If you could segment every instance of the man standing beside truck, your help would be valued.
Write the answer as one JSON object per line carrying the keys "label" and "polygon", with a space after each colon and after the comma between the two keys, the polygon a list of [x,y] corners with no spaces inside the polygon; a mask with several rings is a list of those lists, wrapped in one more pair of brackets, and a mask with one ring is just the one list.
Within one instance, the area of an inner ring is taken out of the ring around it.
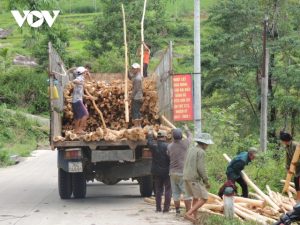
{"label": "man standing beside truck", "polygon": [[140,109],[142,105],[143,101],[142,78],[143,80],[143,78],[140,72],[140,65],[137,63],[132,64],[131,73],[129,73],[129,79],[132,80],[133,87],[132,90],[132,97],[131,95],[132,101],[132,106],[131,104],[132,110],[132,122],[135,128],[136,127],[141,127],[141,116]]}
{"label": "man standing beside truck", "polygon": [[185,213],[185,218],[193,222],[195,222],[197,218],[197,210],[201,207],[207,202],[208,198],[208,193],[207,189],[209,189],[210,185],[208,181],[208,177],[205,164],[205,159],[206,151],[209,145],[213,144],[210,134],[206,133],[200,133],[202,134],[197,134],[195,139],[194,139],[197,144],[196,146],[191,146],[189,149],[187,154],[183,172],[183,178],[185,182],[185,186],[187,193],[193,196],[193,205],[191,209]]}
{"label": "man standing beside truck", "polygon": [[157,145],[153,139],[153,134],[150,130],[147,137],[148,142],[147,143],[149,148],[152,153],[152,163],[151,172],[154,179],[156,204],[156,212],[161,212],[162,210],[161,205],[163,191],[165,194],[164,206],[163,211],[164,213],[169,212],[170,205],[171,199],[171,187],[169,173],[169,168],[170,162],[169,158],[167,154],[167,148],[168,144],[166,142],[166,131],[159,130],[157,136]]}
{"label": "man standing beside truck", "polygon": [[170,158],[170,176],[171,182],[172,194],[177,215],[181,214],[180,213],[180,204],[181,194],[183,194],[185,206],[187,212],[191,207],[191,203],[192,197],[186,193],[183,178],[183,169],[186,156],[188,148],[192,141],[192,135],[186,124],[184,128],[187,134],[187,139],[182,140],[183,136],[181,129],[178,128],[173,130],[173,142],[168,145],[167,153]]}

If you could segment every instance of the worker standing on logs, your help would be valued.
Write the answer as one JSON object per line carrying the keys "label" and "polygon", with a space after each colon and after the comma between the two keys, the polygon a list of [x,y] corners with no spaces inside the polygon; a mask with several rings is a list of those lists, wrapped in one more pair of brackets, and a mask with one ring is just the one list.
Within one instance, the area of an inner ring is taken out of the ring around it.
{"label": "worker standing on logs", "polygon": [[[72,97],[72,106],[74,115],[75,123],[75,132],[76,134],[80,134],[84,133],[84,129],[86,126],[87,121],[89,114],[86,107],[83,103],[84,89],[84,82],[85,80],[84,75],[86,71],[87,70],[83,67],[79,67],[75,70],[75,74],[76,78],[72,81],[74,85],[74,87]],[[90,97],[86,96],[84,96],[88,98]]]}
{"label": "worker standing on logs", "polygon": [[[298,143],[293,141],[293,138],[291,134],[287,132],[283,131],[281,131],[280,134],[280,139],[282,143],[285,147],[286,155],[286,169],[289,173],[291,163],[298,144]],[[295,188],[297,192],[297,202],[300,202],[300,162],[298,159],[298,161],[295,166],[296,166],[296,168],[294,178]]]}
{"label": "worker standing on logs", "polygon": [[149,148],[152,153],[152,163],[151,172],[154,179],[156,204],[156,212],[162,212],[161,204],[163,192],[165,197],[164,202],[163,212],[165,213],[169,212],[170,205],[171,199],[171,187],[169,173],[169,168],[170,162],[169,158],[167,154],[167,148],[168,144],[166,142],[166,137],[167,133],[163,130],[159,130],[157,136],[157,144],[154,143],[152,131],[149,131],[147,138],[148,142],[147,143]]}
{"label": "worker standing on logs", "polygon": [[132,106],[131,104],[132,110],[132,122],[135,128],[136,127],[141,127],[141,116],[140,109],[142,105],[143,101],[142,78],[143,79],[141,74],[140,71],[140,66],[138,63],[134,63],[132,66],[131,72],[129,74],[129,79],[132,80],[133,84],[132,93],[131,99],[132,97]]}
{"label": "worker standing on logs", "polygon": [[231,181],[234,185],[236,181],[240,185],[242,189],[242,197],[248,198],[248,186],[241,174],[242,171],[245,167],[247,165],[255,159],[257,153],[257,149],[253,147],[252,147],[246,152],[242,152],[240,153],[228,164],[226,172],[227,177],[228,181]]}
{"label": "worker standing on logs", "polygon": [[208,193],[207,189],[211,188],[210,186],[205,165],[205,152],[209,145],[213,144],[210,134],[206,133],[202,133],[197,135],[195,139],[194,139],[197,144],[196,146],[191,146],[188,151],[185,162],[183,173],[183,179],[185,183],[186,192],[193,197],[193,204],[191,209],[185,214],[185,218],[193,222],[195,222],[197,218],[197,210],[207,202],[208,198]]}
{"label": "worker standing on logs", "polygon": [[186,156],[188,148],[192,141],[192,135],[187,126],[185,124],[184,128],[187,135],[187,139],[182,140],[183,136],[181,129],[175,129],[172,131],[173,137],[173,142],[168,145],[167,153],[170,158],[170,174],[172,193],[173,198],[176,211],[176,215],[180,215],[180,205],[181,195],[183,193],[185,206],[187,212],[191,207],[191,203],[192,197],[186,193],[183,178],[183,169]]}

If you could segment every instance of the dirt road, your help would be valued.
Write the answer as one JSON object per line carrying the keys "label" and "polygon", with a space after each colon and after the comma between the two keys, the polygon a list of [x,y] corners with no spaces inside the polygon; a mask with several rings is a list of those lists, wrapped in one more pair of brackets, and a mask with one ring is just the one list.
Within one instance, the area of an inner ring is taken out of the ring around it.
{"label": "dirt road", "polygon": [[41,150],[43,151],[35,151],[32,156],[15,166],[0,169],[0,225],[6,225],[10,224],[17,225],[144,225],[148,224],[165,225],[189,224],[180,218],[176,218],[174,212],[168,214],[154,213],[154,206],[147,205],[139,195],[139,189],[137,184],[130,181],[125,182],[112,186],[107,186],[101,183],[88,183],[87,192],[87,198],[82,200],[73,199],[69,200],[61,200],[58,195],[57,182],[56,153],[51,151]]}

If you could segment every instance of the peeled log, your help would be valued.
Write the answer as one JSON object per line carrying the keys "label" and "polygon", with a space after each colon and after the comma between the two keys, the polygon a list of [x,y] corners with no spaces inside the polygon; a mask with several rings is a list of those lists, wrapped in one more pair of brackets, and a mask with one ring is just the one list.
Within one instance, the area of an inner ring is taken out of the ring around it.
{"label": "peeled log", "polygon": [[234,202],[239,203],[246,203],[252,207],[257,207],[261,208],[265,207],[266,203],[266,201],[252,199],[240,197],[235,196],[234,198]]}
{"label": "peeled log", "polygon": [[[280,210],[279,206],[274,203],[270,198],[269,196],[268,196],[257,187],[250,179],[243,170],[241,173],[243,178],[247,184],[253,188],[257,193],[258,194],[271,206],[273,207],[275,211],[279,212]],[[228,156],[227,154],[223,154],[223,155],[228,162],[232,161],[231,160]]]}

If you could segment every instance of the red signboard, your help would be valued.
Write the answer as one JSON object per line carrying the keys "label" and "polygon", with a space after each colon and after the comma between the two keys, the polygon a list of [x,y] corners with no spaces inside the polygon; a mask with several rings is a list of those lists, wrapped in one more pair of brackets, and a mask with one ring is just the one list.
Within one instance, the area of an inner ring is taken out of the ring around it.
{"label": "red signboard", "polygon": [[193,120],[193,105],[192,84],[192,78],[191,74],[184,74],[182,75],[174,75],[173,78],[173,117],[174,121],[186,121]]}

